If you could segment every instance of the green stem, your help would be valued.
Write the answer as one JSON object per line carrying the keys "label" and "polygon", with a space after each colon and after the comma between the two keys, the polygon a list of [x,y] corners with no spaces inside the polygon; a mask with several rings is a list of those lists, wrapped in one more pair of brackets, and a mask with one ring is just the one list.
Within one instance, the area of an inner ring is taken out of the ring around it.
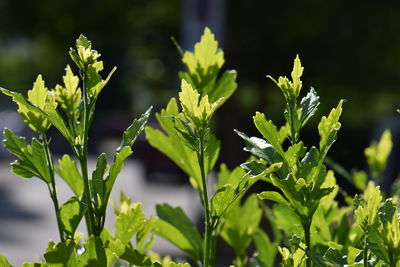
{"label": "green stem", "polygon": [[292,105],[288,103],[289,111],[290,124],[291,136],[291,144],[294,145],[297,143],[297,137],[298,137],[294,127],[294,116],[297,116],[296,111],[296,101],[295,99],[292,107]]}
{"label": "green stem", "polygon": [[82,145],[82,149],[79,157],[82,173],[84,184],[84,196],[83,198],[88,208],[85,214],[85,218],[87,225],[88,232],[89,236],[93,234],[98,235],[96,228],[94,217],[94,214],[91,201],[91,197],[89,187],[89,181],[87,164],[88,144],[89,115],[88,107],[89,97],[89,93],[86,87],[86,76],[84,73],[83,78],[83,130]]}
{"label": "green stem", "polygon": [[204,141],[204,134],[200,134],[199,140],[200,144],[199,150],[198,154],[197,152],[200,169],[202,181],[203,204],[205,211],[205,243],[204,252],[203,267],[208,267],[212,266],[210,263],[211,254],[212,240],[212,230],[211,212],[209,206],[209,202],[207,185],[205,169],[204,164],[204,154],[205,150]]}
{"label": "green stem", "polygon": [[[311,252],[310,232],[310,230],[311,222],[306,221],[308,222],[304,223],[303,222],[303,227],[305,236],[306,252]],[[311,259],[307,254],[306,267],[311,267]]]}
{"label": "green stem", "polygon": [[365,234],[363,249],[363,263],[364,267],[368,267],[369,266],[368,263],[368,254],[367,241],[367,237]]}
{"label": "green stem", "polygon": [[56,217],[59,234],[61,242],[65,241],[61,223],[61,219],[59,213],[59,205],[57,195],[56,186],[54,176],[54,167],[51,155],[48,144],[48,141],[45,133],[41,133],[41,138],[42,140],[44,145],[47,164],[49,167],[51,182],[51,183],[47,185],[50,193],[51,200],[52,199]]}

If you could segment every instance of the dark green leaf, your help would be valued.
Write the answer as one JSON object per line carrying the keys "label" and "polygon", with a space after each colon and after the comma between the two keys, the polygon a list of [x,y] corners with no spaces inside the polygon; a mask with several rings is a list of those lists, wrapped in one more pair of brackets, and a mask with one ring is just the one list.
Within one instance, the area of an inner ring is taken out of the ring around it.
{"label": "dark green leaf", "polygon": [[60,216],[62,226],[64,231],[71,237],[73,237],[76,230],[82,218],[86,211],[86,205],[79,201],[79,199],[75,197],[71,197],[69,200],[60,206],[59,214]]}
{"label": "dark green leaf", "polygon": [[129,248],[130,247],[124,245],[120,240],[111,240],[107,242],[106,242],[105,246],[106,250],[110,252],[118,258],[122,259],[135,266],[151,266],[151,262],[149,258],[141,253],[135,249]]}
{"label": "dark green leaf", "polygon": [[108,202],[102,203],[98,203],[99,200],[104,201],[105,197],[105,186],[104,175],[107,170],[108,167],[107,162],[107,158],[105,153],[102,153],[98,158],[97,162],[96,167],[92,174],[92,181],[91,179],[93,193],[92,193],[95,198],[95,202],[98,209],[102,208],[104,204],[105,206]]}
{"label": "dark green leaf", "polygon": [[300,123],[302,127],[304,126],[309,119],[313,116],[316,111],[319,104],[320,104],[319,100],[319,96],[317,96],[316,92],[312,86],[310,90],[305,97],[303,97],[300,103],[301,110]]}
{"label": "dark green leaf", "polygon": [[186,215],[183,210],[179,207],[174,208],[166,204],[160,204],[156,206],[157,213],[159,220],[155,222],[155,233],[159,235],[173,243],[178,247],[184,251],[190,256],[197,260],[201,259],[202,251],[202,240],[200,235],[197,229],[190,219]]}
{"label": "dark green leaf", "polygon": [[118,153],[123,147],[128,146],[132,146],[135,142],[140,133],[143,131],[146,124],[151,113],[152,107],[150,107],[139,119],[135,119],[129,127],[124,131],[123,135],[123,139],[120,146],[116,149]]}
{"label": "dark green leaf", "polygon": [[48,247],[44,256],[45,259],[47,264],[58,264],[62,266],[78,266],[77,264],[78,260],[75,252],[76,246],[74,242],[70,240],[67,240],[67,241],[56,244],[52,241],[48,242]]}
{"label": "dark green leaf", "polygon": [[103,203],[107,203],[112,190],[112,188],[118,175],[122,169],[124,165],[124,160],[125,162],[126,158],[132,154],[132,150],[129,146],[125,146],[121,151],[116,153],[115,155],[114,162],[110,167],[109,172],[109,174],[105,181],[105,197],[103,201]]}

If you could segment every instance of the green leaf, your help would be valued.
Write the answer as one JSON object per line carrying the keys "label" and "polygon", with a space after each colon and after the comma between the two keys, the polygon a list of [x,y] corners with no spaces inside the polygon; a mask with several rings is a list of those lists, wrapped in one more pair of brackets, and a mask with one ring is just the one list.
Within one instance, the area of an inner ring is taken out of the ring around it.
{"label": "green leaf", "polygon": [[60,207],[59,213],[63,230],[71,237],[73,237],[78,226],[82,218],[86,211],[86,206],[75,197],[71,197],[67,202],[63,203]]}
{"label": "green leaf", "polygon": [[139,119],[135,119],[129,127],[124,131],[123,135],[123,139],[120,145],[117,149],[118,153],[123,147],[128,146],[132,146],[135,142],[140,133],[143,131],[146,124],[151,113],[152,107],[150,107]]}
{"label": "green leaf", "polygon": [[245,134],[237,130],[234,131],[245,141],[246,145],[247,146],[243,149],[246,151],[251,153],[255,156],[263,159],[269,163],[271,164],[275,163],[282,162],[284,161],[283,157],[278,153],[272,145],[263,139],[255,137],[249,137]]}
{"label": "green leaf", "polygon": [[387,129],[382,134],[378,143],[374,142],[367,148],[364,151],[365,156],[366,156],[369,167],[371,169],[373,177],[377,180],[381,174],[386,167],[388,158],[392,149],[393,145],[391,133],[389,129]]}
{"label": "green leaf", "polygon": [[64,87],[57,84],[54,91],[56,100],[60,105],[61,108],[66,112],[73,115],[76,113],[82,97],[82,92],[80,88],[78,88],[79,82],[79,76],[74,75],[69,65],[65,69],[66,73],[63,77]]}
{"label": "green leaf", "polygon": [[358,171],[353,174],[353,178],[354,186],[361,191],[363,191],[365,190],[368,178],[367,173],[364,171]]}
{"label": "green leaf", "polygon": [[0,265],[4,267],[12,267],[12,265],[10,264],[5,256],[0,254]]}
{"label": "green leaf", "polygon": [[287,101],[295,101],[298,96],[302,87],[302,83],[300,79],[302,75],[304,69],[301,65],[300,58],[299,60],[298,54],[294,60],[293,71],[291,72],[292,82],[286,77],[279,77],[277,81],[270,76],[266,76],[269,78],[276,83],[276,84],[281,90]]}
{"label": "green leaf", "polygon": [[274,266],[275,258],[277,253],[277,249],[275,245],[276,244],[273,244],[268,236],[263,230],[259,229],[254,235],[254,241],[256,248],[256,252],[255,257],[258,262],[260,267],[272,267]]}
{"label": "green leaf", "polygon": [[132,154],[132,150],[129,146],[125,146],[121,151],[115,154],[114,163],[110,166],[109,173],[105,181],[105,197],[103,201],[103,203],[107,203],[112,190],[112,188],[118,175],[122,169],[124,165],[124,160],[125,162],[126,158]]}
{"label": "green leaf", "polygon": [[174,208],[166,204],[160,204],[156,206],[157,214],[159,218],[154,224],[154,228],[155,233],[166,239],[175,245],[186,253],[194,259],[200,260],[202,256],[202,240],[200,235],[197,229],[192,222],[186,215],[183,210],[179,207]]}
{"label": "green leaf", "polygon": [[[92,267],[107,267],[107,261],[106,254],[104,246],[100,237],[96,237],[92,236],[84,243],[84,247],[85,251],[79,258],[79,266]],[[72,265],[67,265],[70,266],[74,266]]]}
{"label": "green leaf", "polygon": [[[108,168],[107,161],[107,157],[105,153],[101,153],[97,160],[96,168],[93,172],[92,174],[92,178],[91,182],[92,186],[93,196],[96,196],[95,199],[96,208],[100,209],[101,208],[105,205],[108,203],[106,202],[99,203],[99,200],[104,201],[106,192],[105,191],[105,181],[103,180],[105,172],[106,172]],[[97,197],[98,195],[99,199]]]}
{"label": "green leaf", "polygon": [[44,145],[34,138],[32,140],[32,144],[30,145],[26,144],[25,138],[20,137],[16,137],[12,131],[6,128],[4,132],[4,138],[3,143],[6,148],[13,154],[20,159],[11,164],[14,173],[21,176],[25,178],[29,178],[35,176],[39,178],[48,184],[52,183],[51,182],[51,176],[49,168],[47,165],[46,155]]}
{"label": "green leaf", "polygon": [[[243,255],[250,244],[253,238],[254,234],[258,231],[258,227],[261,220],[262,215],[262,211],[259,206],[257,197],[254,195],[249,196],[242,206],[238,201],[228,210],[224,217],[225,222],[221,234],[222,238],[234,249],[236,255]],[[242,218],[239,221],[238,218]]]}
{"label": "green leaf", "polygon": [[72,190],[77,197],[80,198],[82,197],[84,189],[84,184],[83,179],[79,172],[75,161],[71,159],[69,155],[65,155],[58,161],[60,168],[55,168],[55,170],[60,176],[68,185]]}
{"label": "green leaf", "polygon": [[131,239],[140,229],[142,225],[145,221],[144,214],[142,210],[142,203],[129,204],[126,202],[121,203],[121,208],[115,222],[115,237],[120,240],[123,244],[127,245]]}
{"label": "green leaf", "polygon": [[[157,219],[155,217],[151,217],[147,220],[145,220],[136,236],[137,246],[138,251],[142,253],[146,253],[147,249],[148,251],[155,241],[155,237],[152,233],[154,228],[154,225]],[[147,237],[151,234],[150,238]]]}
{"label": "green leaf", "polygon": [[49,265],[53,264],[56,266],[77,266],[78,261],[75,250],[76,246],[74,242],[70,240],[65,240],[67,241],[56,244],[52,241],[49,241],[48,246],[44,255],[47,265]]}
{"label": "green leaf", "polygon": [[291,145],[285,153],[284,151],[284,156],[288,165],[289,168],[292,168],[298,161],[300,157],[301,159],[304,155],[306,151],[306,149],[304,146],[303,142],[300,142],[296,144],[292,146]]}
{"label": "green leaf", "polygon": [[220,68],[221,68],[224,63],[224,55],[222,51],[218,49],[218,43],[215,39],[209,28],[206,27],[199,43],[196,43],[194,49],[194,53],[187,51],[183,54],[182,60],[188,72],[189,73],[180,73],[181,78],[189,76],[193,86],[198,89],[202,96],[206,95],[207,93],[211,91],[213,87]]}
{"label": "green leaf", "polygon": [[280,229],[290,234],[294,234],[300,237],[304,235],[304,234],[300,219],[296,213],[289,207],[285,205],[274,205],[273,208],[273,212],[275,219],[275,220],[274,224]]}
{"label": "green leaf", "polygon": [[340,100],[338,105],[337,108],[332,109],[328,117],[323,116],[319,124],[318,125],[318,129],[320,137],[320,143],[319,143],[321,154],[321,159],[324,159],[330,147],[336,139],[337,131],[340,129],[341,125],[339,121],[340,116],[342,112],[342,108],[343,100]]}
{"label": "green leaf", "polygon": [[215,102],[210,104],[209,100],[207,95],[200,97],[200,95],[197,91],[193,89],[191,85],[182,79],[181,87],[181,91],[179,94],[179,98],[182,108],[184,114],[188,116],[197,127],[199,127],[205,123],[207,123],[218,106],[218,100]]}
{"label": "green leaf", "polygon": [[130,247],[124,245],[120,240],[111,240],[107,242],[106,241],[105,247],[107,252],[111,253],[117,258],[119,258],[126,261],[131,264],[135,266],[151,266],[151,262],[149,258],[141,253],[135,249],[129,248]]}
{"label": "green leaf", "polygon": [[218,217],[229,208],[238,196],[237,190],[240,183],[245,175],[245,173],[243,169],[239,167],[235,168],[231,173],[226,166],[227,165],[222,164],[220,170],[218,174],[218,183],[216,187],[216,191],[214,195],[211,199],[211,212],[214,217]]}
{"label": "green leaf", "polygon": [[255,125],[259,131],[263,136],[273,147],[280,155],[282,157],[284,157],[284,153],[282,147],[281,148],[280,136],[277,128],[273,123],[272,121],[267,121],[264,114],[258,112],[257,111],[255,116],[253,116],[253,120]]}
{"label": "green leaf", "polygon": [[262,200],[269,200],[286,205],[286,206],[290,207],[290,203],[280,194],[278,192],[270,191],[265,191],[258,194],[256,195]]}
{"label": "green leaf", "polygon": [[[161,110],[161,113],[157,113],[156,117],[163,131],[147,126],[145,129],[146,137],[150,144],[167,156],[190,177],[192,177],[192,185],[202,191],[202,186],[200,170],[198,166],[197,156],[196,152],[190,149],[185,143],[180,134],[176,131],[174,122],[169,118],[179,116],[178,106],[176,101],[173,97],[169,102],[166,109]],[[210,172],[214,166],[220,150],[220,142],[211,134],[208,139],[208,145],[206,149],[205,168],[206,175]]]}
{"label": "green leaf", "polygon": [[234,70],[228,70],[230,71],[225,71],[221,78],[218,81],[215,86],[208,94],[210,102],[214,103],[218,101],[218,107],[222,105],[234,92],[237,88],[236,78],[238,73]]}
{"label": "green leaf", "polygon": [[301,66],[301,62],[298,55],[296,55],[296,57],[294,61],[293,69],[291,73],[291,75],[293,83],[293,88],[296,95],[297,96],[298,96],[302,87],[302,82],[300,79],[303,73],[304,67]]}
{"label": "green leaf", "polygon": [[305,97],[303,97],[300,103],[301,111],[300,122],[302,128],[307,122],[315,113],[320,103],[319,100],[319,96],[317,96],[316,92],[312,86],[310,90]]}
{"label": "green leaf", "polygon": [[25,99],[20,93],[10,91],[0,87],[1,92],[6,95],[11,96],[14,102],[18,104],[18,111],[23,119],[34,131],[42,133],[48,130],[51,125],[41,110],[48,104],[54,109],[56,106],[54,98],[49,95],[47,89],[44,85],[41,75],[39,75],[36,81],[33,86],[33,89],[28,91],[28,96],[29,100]]}
{"label": "green leaf", "polygon": [[[393,204],[392,199],[387,199],[386,201],[382,203],[378,210],[378,212],[379,218],[382,224],[390,223],[396,211],[396,206]],[[400,244],[400,241],[399,242]]]}

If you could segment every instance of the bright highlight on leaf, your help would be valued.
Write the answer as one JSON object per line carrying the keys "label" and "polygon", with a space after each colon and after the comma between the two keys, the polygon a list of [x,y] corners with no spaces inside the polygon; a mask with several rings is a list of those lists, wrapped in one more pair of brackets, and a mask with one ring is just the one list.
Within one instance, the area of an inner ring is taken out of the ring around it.
{"label": "bright highlight on leaf", "polygon": [[184,80],[182,80],[181,87],[181,92],[179,93],[179,97],[183,112],[185,114],[198,126],[202,125],[207,124],[212,115],[218,106],[218,101],[210,104],[207,95],[200,99],[200,95],[197,91],[193,89],[191,85]]}

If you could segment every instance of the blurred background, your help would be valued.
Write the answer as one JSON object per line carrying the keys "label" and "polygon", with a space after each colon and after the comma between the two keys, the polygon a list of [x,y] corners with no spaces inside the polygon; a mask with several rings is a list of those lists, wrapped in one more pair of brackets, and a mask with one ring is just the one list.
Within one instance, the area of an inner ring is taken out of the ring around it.
{"label": "blurred background", "polygon": [[[307,146],[316,145],[318,133],[316,127],[320,117],[329,113],[340,99],[346,99],[342,119],[342,128],[329,156],[348,169],[365,167],[363,149],[386,128],[392,128],[394,151],[385,186],[386,190],[398,172],[397,166],[400,129],[399,116],[395,111],[400,105],[400,24],[398,18],[400,2],[363,0],[345,1],[261,1],[188,0],[78,1],[21,1],[1,0],[0,8],[0,87],[24,93],[30,89],[38,74],[42,74],[47,86],[51,88],[60,83],[66,64],[74,65],[67,52],[81,32],[87,36],[102,55],[106,73],[114,66],[119,67],[99,99],[97,111],[92,129],[91,150],[93,156],[113,145],[132,120],[152,105],[157,112],[164,107],[171,97],[176,97],[179,90],[178,71],[183,69],[178,51],[169,37],[174,36],[184,50],[190,50],[199,38],[205,26],[210,26],[225,53],[225,68],[238,70],[238,89],[231,99],[217,113],[214,129],[222,143],[220,161],[233,168],[245,160],[249,155],[242,151],[243,142],[232,130],[238,129],[250,135],[258,135],[251,118],[255,111],[265,112],[267,117],[279,124],[283,123],[283,98],[279,89],[266,76],[289,76],[295,55],[299,54],[305,70],[303,77],[303,95],[312,85],[320,96],[321,104],[317,113],[302,134]],[[144,179],[164,183],[187,184],[186,178],[164,157],[145,143],[144,139],[136,145],[133,159],[141,163]],[[0,128],[9,127],[21,135],[32,136],[32,132],[24,126],[15,111],[16,107],[7,96],[0,95]],[[54,133],[52,147],[59,154],[68,152],[68,146]],[[8,153],[1,147],[0,160],[7,163],[11,161]],[[172,174],[168,176],[159,175],[159,170]],[[154,115],[149,123],[155,125]],[[0,226],[5,219],[0,218]]]}

